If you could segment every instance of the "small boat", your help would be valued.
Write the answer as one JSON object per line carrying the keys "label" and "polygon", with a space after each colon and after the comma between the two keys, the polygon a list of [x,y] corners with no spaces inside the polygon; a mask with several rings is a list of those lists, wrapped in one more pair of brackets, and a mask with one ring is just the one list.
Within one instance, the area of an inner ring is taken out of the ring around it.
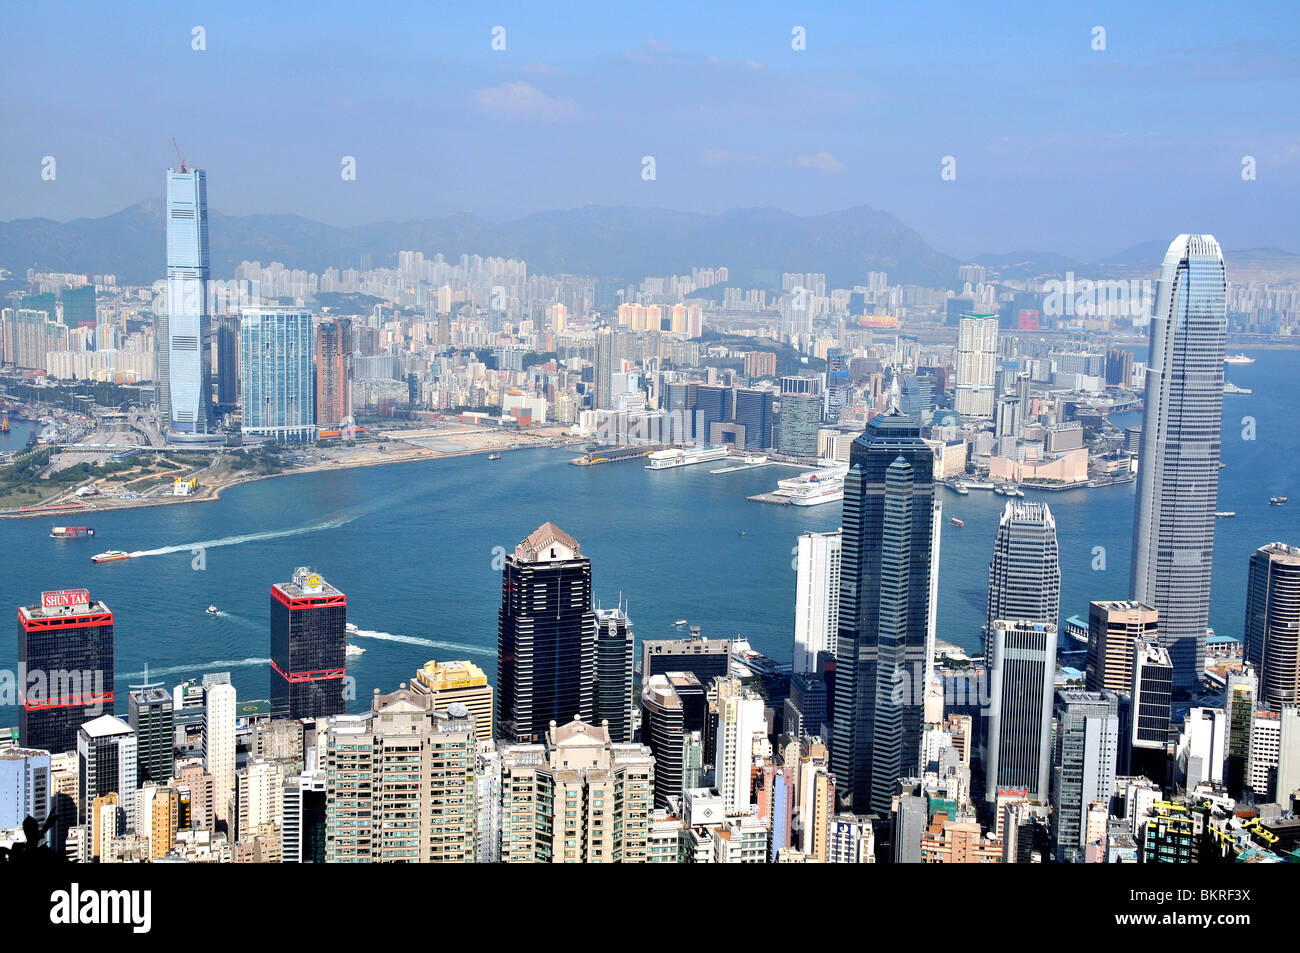
{"label": "small boat", "polygon": [[216,615],[220,612],[215,605],[209,605],[206,610],[207,613]]}
{"label": "small boat", "polygon": [[54,526],[50,534],[50,538],[73,538],[94,536],[94,529],[82,526]]}
{"label": "small boat", "polygon": [[366,648],[351,644],[345,646],[345,657],[353,657],[362,655],[366,652]]}
{"label": "small boat", "polygon": [[956,517],[952,517],[950,520],[951,524],[957,527],[964,527],[964,521]]}
{"label": "small boat", "polygon": [[131,555],[125,551],[117,550],[110,550],[91,557],[93,562],[97,563],[129,559]]}
{"label": "small boat", "polygon": [[739,531],[738,535],[743,537],[747,535],[746,531],[742,530],[740,531]]}
{"label": "small boat", "polygon": [[502,460],[502,454],[498,452],[492,452],[487,455],[487,459],[491,461]]}
{"label": "small boat", "polygon": [[1243,354],[1237,354],[1235,355],[1227,355],[1224,360],[1225,364],[1236,365],[1247,365],[1255,363],[1255,359]]}
{"label": "small boat", "polygon": [[674,624],[675,626],[680,627],[685,626],[689,624],[687,619],[678,619]]}
{"label": "small boat", "polygon": [[1269,499],[1270,505],[1277,506],[1284,505],[1288,502],[1288,498],[1285,496],[1276,496]]}
{"label": "small boat", "polygon": [[993,487],[993,492],[997,495],[1006,496],[1007,492],[1006,487],[1002,484],[998,484]]}
{"label": "small boat", "polygon": [[1235,511],[1216,511],[1215,515],[1217,519],[1218,518],[1230,518],[1235,517],[1236,514]]}
{"label": "small boat", "polygon": [[358,626],[354,623],[348,621],[345,625],[345,632],[350,635],[352,634],[356,634],[359,630]]}
{"label": "small boat", "polygon": [[969,495],[970,491],[969,487],[963,482],[957,482],[952,487],[953,490],[960,495]]}

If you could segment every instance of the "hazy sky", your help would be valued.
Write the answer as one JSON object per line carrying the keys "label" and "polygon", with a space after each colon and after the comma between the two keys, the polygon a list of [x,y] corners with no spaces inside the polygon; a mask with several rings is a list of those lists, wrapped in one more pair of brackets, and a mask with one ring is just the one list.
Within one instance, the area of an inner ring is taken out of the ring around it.
{"label": "hazy sky", "polygon": [[[1039,248],[1089,258],[1186,231],[1213,231],[1230,250],[1272,244],[1300,252],[1300,3],[1090,3],[708,4],[664,2],[568,5],[317,3],[8,4],[0,45],[0,218],[100,216],[161,193],[174,135],[191,164],[208,169],[210,207],[228,214],[287,212],[341,225],[469,212],[496,220],[584,204],[653,206],[706,212],[767,204],[803,214],[867,204],[894,213],[940,250],[957,255]],[[344,155],[356,157],[356,181],[340,177]],[[1242,181],[1243,156],[1255,157],[1257,180]],[[642,180],[642,156],[655,157],[655,181]],[[57,161],[54,182],[40,177],[45,155]],[[940,178],[944,156],[955,158],[955,181]],[[793,28],[805,29],[806,50],[792,50]],[[195,26],[205,29],[206,50],[192,49]],[[1105,51],[1092,49],[1096,26],[1105,27]],[[504,27],[505,51],[491,48],[496,26]]]}

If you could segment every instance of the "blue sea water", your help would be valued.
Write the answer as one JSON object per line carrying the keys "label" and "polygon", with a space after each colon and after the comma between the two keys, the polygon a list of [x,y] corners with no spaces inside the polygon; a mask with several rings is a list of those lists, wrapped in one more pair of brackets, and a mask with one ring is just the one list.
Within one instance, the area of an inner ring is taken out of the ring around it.
{"label": "blue sea water", "polygon": [[[654,473],[635,463],[575,468],[564,451],[539,449],[509,453],[498,463],[480,456],[287,476],[231,488],[218,501],[96,513],[94,540],[50,540],[51,519],[0,520],[0,595],[13,611],[50,589],[84,587],[115,611],[119,710],[126,684],[149,674],[170,684],[209,671],[230,671],[241,698],[269,697],[269,586],[307,564],[346,593],[364,655],[347,661],[361,701],[376,687],[389,691],[429,659],[469,658],[495,676],[496,612],[500,597],[500,557],[547,519],[574,535],[593,562],[594,595],[606,607],[624,600],[639,638],[670,637],[675,619],[687,618],[711,637],[745,636],[759,650],[788,661],[793,627],[793,549],[797,534],[837,528],[841,506],[780,507],[746,501],[793,471],[773,466],[714,476],[710,463]],[[1229,378],[1254,394],[1226,397],[1219,507],[1239,515],[1218,521],[1211,623],[1219,634],[1240,637],[1248,556],[1273,539],[1300,544],[1300,427],[1291,397],[1300,374],[1300,351],[1257,351],[1255,365],[1229,367]],[[1089,599],[1127,598],[1134,483],[1111,488],[1030,495],[1048,501],[1057,520],[1062,564],[1062,616],[1085,614]],[[987,566],[1003,498],[984,492],[961,497],[942,489],[944,505],[938,620],[939,638],[973,649],[983,619]],[[106,548],[160,552],[127,561],[94,565],[89,556]],[[16,634],[0,640],[0,669],[16,667]],[[1270,495],[1296,496],[1288,507],[1269,507]],[[0,725],[16,723],[16,710],[0,707]],[[1254,418],[1254,439],[1244,439],[1245,417]],[[1114,421],[1121,426],[1141,419],[1136,413]],[[203,543],[202,569],[193,551]]]}

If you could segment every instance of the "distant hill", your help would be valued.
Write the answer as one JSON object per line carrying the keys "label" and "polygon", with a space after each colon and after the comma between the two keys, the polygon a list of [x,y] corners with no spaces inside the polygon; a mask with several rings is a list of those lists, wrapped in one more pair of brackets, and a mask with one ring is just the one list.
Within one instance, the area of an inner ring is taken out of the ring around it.
{"label": "distant hill", "polygon": [[[451,261],[466,253],[523,258],[534,273],[579,274],[636,281],[645,276],[688,273],[692,267],[726,265],[734,282],[748,285],[755,270],[826,272],[830,285],[844,287],[866,283],[868,271],[888,271],[891,280],[945,286],[955,284],[958,261],[931,248],[921,236],[888,213],[864,206],[821,215],[801,216],[771,208],[738,209],[712,215],[643,208],[592,206],[539,213],[499,225],[468,215],[340,228],[292,215],[227,216],[213,210],[209,216],[214,278],[229,277],[240,260],[279,261],[288,267],[322,272],[326,267],[356,267],[366,253],[374,265],[393,264],[400,249],[444,254]],[[127,284],[146,284],[162,276],[165,208],[160,201],[146,201],[105,217],[60,223],[40,218],[0,223],[0,265],[22,275],[28,267],[57,271],[111,273]]]}

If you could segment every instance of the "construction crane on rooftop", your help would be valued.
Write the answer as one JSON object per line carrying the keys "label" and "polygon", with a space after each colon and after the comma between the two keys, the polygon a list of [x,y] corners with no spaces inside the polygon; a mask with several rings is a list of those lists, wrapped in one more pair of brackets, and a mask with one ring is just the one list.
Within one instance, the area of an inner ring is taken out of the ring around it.
{"label": "construction crane on rooftop", "polygon": [[180,152],[179,148],[173,135],[171,139],[179,161],[179,172],[184,173],[187,171],[186,161]]}

